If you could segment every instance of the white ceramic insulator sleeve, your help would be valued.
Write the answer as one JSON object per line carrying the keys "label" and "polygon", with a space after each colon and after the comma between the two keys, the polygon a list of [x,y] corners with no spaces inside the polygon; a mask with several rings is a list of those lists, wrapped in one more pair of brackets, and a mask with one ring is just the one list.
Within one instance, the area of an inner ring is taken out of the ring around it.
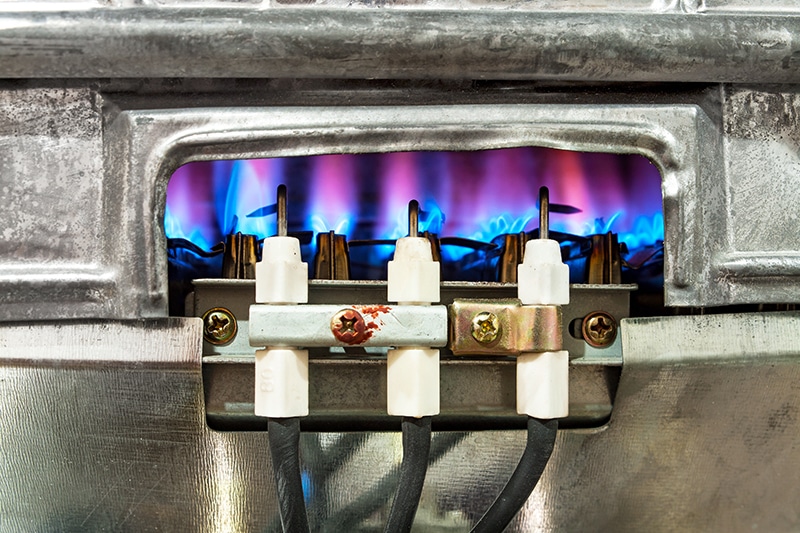
{"label": "white ceramic insulator sleeve", "polygon": [[292,237],[275,236],[265,239],[263,245],[262,260],[256,264],[256,303],[285,304],[308,303],[308,266],[301,259],[299,239]]}
{"label": "white ceramic insulator sleeve", "polygon": [[255,373],[255,414],[262,417],[283,418],[307,416],[309,411],[308,350],[281,348],[268,348],[256,351]]}
{"label": "white ceramic insulator sleeve", "polygon": [[557,241],[548,239],[535,239],[527,242],[523,262],[518,267],[518,296],[523,305],[565,305],[569,303],[569,268],[561,260],[560,246]]}
{"label": "white ceramic insulator sleeve", "polygon": [[433,261],[430,241],[423,237],[406,237],[398,240],[393,260],[388,262],[388,301],[406,304],[429,304],[440,300],[440,264]]}
{"label": "white ceramic insulator sleeve", "polygon": [[420,418],[420,417],[438,415],[440,410],[439,385],[439,350],[435,349],[413,347],[390,349],[387,355],[388,370],[387,375],[387,411],[389,415]]}
{"label": "white ceramic insulator sleeve", "polygon": [[558,352],[525,353],[518,356],[517,361],[517,413],[527,415],[542,420],[560,418],[568,416],[569,397],[568,392],[568,376],[569,358],[567,350]]}

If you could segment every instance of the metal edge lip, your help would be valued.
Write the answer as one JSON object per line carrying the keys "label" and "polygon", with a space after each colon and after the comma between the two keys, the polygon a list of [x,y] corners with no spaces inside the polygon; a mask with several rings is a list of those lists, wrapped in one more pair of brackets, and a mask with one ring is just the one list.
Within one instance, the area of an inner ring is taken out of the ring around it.
{"label": "metal edge lip", "polygon": [[[584,12],[484,9],[449,9],[359,10],[335,8],[296,8],[267,9],[250,7],[169,8],[131,7],[53,11],[48,9],[6,10],[0,14],[0,36],[8,48],[2,76],[11,78],[94,77],[260,77],[269,72],[270,77],[387,78],[441,78],[715,82],[797,82],[797,70],[783,66],[798,32],[797,16],[786,14],[704,12],[701,17],[693,13],[645,11],[623,12],[610,11]],[[727,53],[738,46],[746,56]],[[335,46],[344,47],[338,54],[329,53]]]}

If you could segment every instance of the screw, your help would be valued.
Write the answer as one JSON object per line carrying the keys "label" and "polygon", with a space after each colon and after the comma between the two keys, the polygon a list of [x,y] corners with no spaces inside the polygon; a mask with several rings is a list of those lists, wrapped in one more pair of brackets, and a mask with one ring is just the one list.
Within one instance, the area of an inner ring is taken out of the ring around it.
{"label": "screw", "polygon": [[472,335],[475,340],[483,344],[488,344],[494,341],[499,337],[501,328],[498,317],[494,313],[488,312],[482,312],[475,315],[472,320]]}
{"label": "screw", "polygon": [[594,311],[584,317],[582,324],[582,335],[585,341],[591,346],[600,348],[608,346],[614,342],[617,332],[617,324],[614,318],[608,313],[601,311]]}
{"label": "screw", "polygon": [[216,345],[224,345],[229,343],[233,340],[237,333],[237,322],[232,312],[227,309],[220,307],[209,309],[203,316],[204,332],[204,339],[211,344]]}
{"label": "screw", "polygon": [[354,309],[343,309],[335,314],[331,320],[331,330],[334,336],[337,340],[346,344],[360,344],[366,340],[366,325],[362,315]]}

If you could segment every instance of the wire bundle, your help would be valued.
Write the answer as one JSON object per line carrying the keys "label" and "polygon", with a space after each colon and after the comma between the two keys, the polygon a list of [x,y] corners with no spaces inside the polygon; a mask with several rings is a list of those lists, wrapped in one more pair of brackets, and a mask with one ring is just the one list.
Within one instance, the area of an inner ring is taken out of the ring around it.
{"label": "wire bundle", "polygon": [[[403,459],[398,473],[388,476],[377,492],[387,497],[392,485],[396,484],[394,498],[384,532],[410,532],[418,506],[428,466],[463,439],[464,434],[455,434],[443,444],[437,441],[436,451],[431,454],[431,417],[416,418],[406,417],[402,420],[403,436]],[[529,416],[526,447],[511,477],[494,502],[472,529],[471,533],[490,533],[503,531],[514,518],[538,483],[554,448],[558,425],[556,420],[544,422]],[[301,533],[310,530],[304,501],[299,462],[299,418],[273,419],[268,422],[270,449],[272,455],[274,479],[278,494],[281,525],[284,532]],[[323,529],[327,531],[352,529],[364,516],[355,516],[379,507],[383,497],[372,494],[368,499],[376,505],[367,505],[360,500],[333,517]]]}
{"label": "wire bundle", "polygon": [[[283,532],[302,533],[309,531],[299,460],[300,417],[308,414],[308,351],[299,349],[271,347],[256,351],[256,377],[255,414],[268,417],[269,441]],[[403,455],[396,489],[385,532],[410,532],[418,508],[430,458],[432,416],[439,413],[439,350],[423,345],[395,346],[387,352],[387,413],[402,417]],[[505,529],[528,498],[538,482],[553,451],[558,424],[556,419],[568,414],[568,352],[521,353],[517,359],[517,413],[528,415],[527,444],[516,469],[496,500],[474,527],[473,532],[499,532]],[[418,234],[419,203],[413,199],[409,204],[409,236],[398,240],[394,259],[388,263],[387,300],[402,305],[427,305],[440,301],[440,266],[433,258],[430,241]],[[298,239],[286,236],[286,186],[279,186],[277,207],[279,235],[265,240],[263,259],[256,266],[256,302],[278,304],[308,303],[307,269],[300,259]],[[523,263],[518,266],[518,294],[523,305],[561,305],[569,303],[569,269],[562,263],[559,243],[548,239],[549,192],[543,187],[540,191],[540,239],[527,242]],[[543,423],[537,417],[552,420]]]}

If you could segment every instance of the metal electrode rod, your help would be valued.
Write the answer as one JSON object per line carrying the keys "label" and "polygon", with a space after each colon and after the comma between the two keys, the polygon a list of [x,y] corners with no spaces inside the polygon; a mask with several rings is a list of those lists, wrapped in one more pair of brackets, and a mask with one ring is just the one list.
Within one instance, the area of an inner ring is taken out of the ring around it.
{"label": "metal electrode rod", "polygon": [[408,213],[408,229],[409,227],[408,236],[411,237],[415,237],[415,238],[419,236],[418,225],[419,227],[419,204],[417,200],[412,200],[409,202]]}
{"label": "metal electrode rod", "polygon": [[539,239],[549,239],[549,191],[547,187],[544,186],[539,189]]}
{"label": "metal electrode rod", "polygon": [[282,184],[277,187],[277,235],[284,237],[288,235],[287,201],[287,190],[286,185]]}

